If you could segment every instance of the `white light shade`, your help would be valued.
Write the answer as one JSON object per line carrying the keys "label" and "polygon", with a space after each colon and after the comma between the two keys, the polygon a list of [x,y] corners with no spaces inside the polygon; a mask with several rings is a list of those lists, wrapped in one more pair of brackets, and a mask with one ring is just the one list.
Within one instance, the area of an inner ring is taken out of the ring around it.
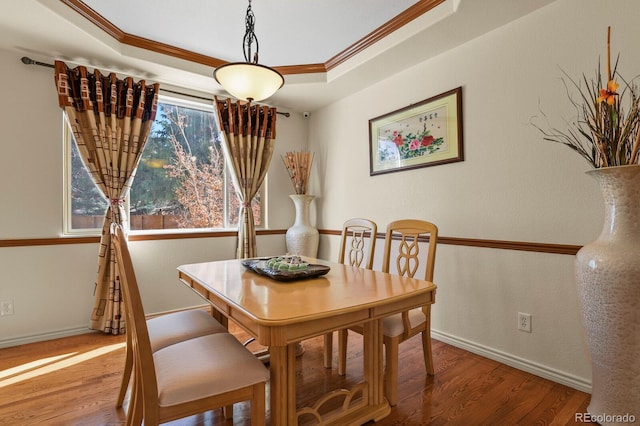
{"label": "white light shade", "polygon": [[230,63],[217,68],[213,74],[217,82],[231,95],[236,98],[241,100],[258,101],[268,98],[284,85],[284,77],[274,69],[258,64],[246,62],[239,63]]}

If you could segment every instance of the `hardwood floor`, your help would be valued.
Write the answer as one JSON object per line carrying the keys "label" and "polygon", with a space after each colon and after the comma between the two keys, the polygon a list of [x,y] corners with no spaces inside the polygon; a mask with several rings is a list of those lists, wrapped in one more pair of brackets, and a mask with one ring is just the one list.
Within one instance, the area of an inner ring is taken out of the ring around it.
{"label": "hardwood floor", "polygon": [[[433,346],[436,375],[431,377],[426,375],[423,365],[420,338],[416,337],[400,345],[399,402],[388,417],[376,424],[383,425],[576,425],[575,414],[586,412],[589,395],[434,340]],[[125,420],[125,411],[114,407],[124,361],[124,337],[93,333],[38,343],[0,349],[0,425],[122,425]],[[303,342],[305,353],[298,360],[298,402],[306,405],[330,389],[352,385],[361,378],[361,336],[350,334],[346,377],[337,376],[337,351],[334,347],[334,369],[324,369],[322,363],[322,337]],[[219,410],[168,423],[173,426],[224,425],[248,425],[248,406],[241,404],[235,406],[233,423],[223,419]],[[239,330],[231,328],[242,342],[245,338]]]}

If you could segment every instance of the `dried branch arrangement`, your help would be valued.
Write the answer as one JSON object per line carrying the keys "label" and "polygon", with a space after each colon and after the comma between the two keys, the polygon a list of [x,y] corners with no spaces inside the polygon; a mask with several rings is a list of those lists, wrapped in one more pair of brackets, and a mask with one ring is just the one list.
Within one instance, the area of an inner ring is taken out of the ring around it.
{"label": "dried branch arrangement", "polygon": [[282,158],[288,172],[296,194],[306,194],[307,192],[312,162],[313,162],[313,154],[305,151],[301,151],[299,152],[287,152]]}
{"label": "dried branch arrangement", "polygon": [[[577,119],[568,123],[568,130],[564,131],[550,126],[547,130],[533,123],[542,133],[545,140],[564,144],[578,153],[595,168],[625,165],[640,164],[640,90],[634,81],[637,77],[627,82],[617,72],[617,59],[612,69],[610,53],[610,39],[611,29],[609,26],[607,37],[607,76],[601,75],[599,64],[594,80],[589,80],[584,74],[582,78],[583,85],[567,76],[570,84],[563,80],[570,100],[576,111]],[[574,100],[568,91],[573,86],[578,92],[578,100]],[[617,83],[616,78],[623,82],[622,87]],[[606,84],[602,78],[606,76]]]}

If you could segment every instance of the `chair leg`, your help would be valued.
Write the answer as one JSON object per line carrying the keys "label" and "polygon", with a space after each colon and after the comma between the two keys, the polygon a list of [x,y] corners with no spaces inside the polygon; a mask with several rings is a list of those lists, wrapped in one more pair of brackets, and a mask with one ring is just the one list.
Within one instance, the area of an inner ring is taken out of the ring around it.
{"label": "chair leg", "polygon": [[257,383],[253,388],[253,400],[251,400],[251,426],[265,426],[267,423],[267,421],[265,383]]}
{"label": "chair leg", "polygon": [[338,374],[342,376],[346,375],[346,361],[347,349],[348,333],[348,329],[342,329],[338,331]]}
{"label": "chair leg", "polygon": [[121,408],[127,391],[131,376],[133,365],[133,359],[132,346],[130,341],[129,333],[127,333],[126,351],[125,360],[125,364],[122,376],[120,388],[118,396],[116,402],[116,407]]}
{"label": "chair leg", "polygon": [[423,352],[425,367],[426,371],[428,375],[434,375],[435,373],[433,361],[431,342],[431,305],[426,305],[423,309],[425,316],[425,327],[422,333],[422,338]]}
{"label": "chair leg", "polygon": [[391,339],[385,340],[384,344],[385,352],[384,386],[385,390],[385,395],[390,405],[395,406],[398,400],[398,363],[399,341],[396,337]]}
{"label": "chair leg", "polygon": [[265,383],[259,383],[254,386],[253,398],[250,403],[251,409],[251,426],[265,426],[266,422],[266,402]]}
{"label": "chair leg", "polygon": [[330,369],[332,366],[333,341],[333,332],[324,334],[324,367]]}
{"label": "chair leg", "polygon": [[430,332],[430,328],[426,328],[422,333],[422,341],[424,361],[426,371],[428,375],[434,375],[435,373],[432,353],[432,349]]}

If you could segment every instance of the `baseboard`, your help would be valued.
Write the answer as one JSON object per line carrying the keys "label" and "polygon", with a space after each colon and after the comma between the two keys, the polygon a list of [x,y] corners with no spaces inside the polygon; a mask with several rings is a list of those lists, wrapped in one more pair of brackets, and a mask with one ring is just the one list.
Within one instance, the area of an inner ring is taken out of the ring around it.
{"label": "baseboard", "polygon": [[80,327],[58,330],[50,332],[34,334],[5,340],[0,340],[0,349],[15,346],[26,344],[39,342],[72,336],[82,334],[98,332],[85,326],[86,327]]}
{"label": "baseboard", "polygon": [[[89,328],[85,326],[86,327],[77,327],[65,329],[44,333],[40,333],[23,336],[4,340],[0,340],[0,349],[20,345],[45,341],[77,335],[89,333],[97,333],[98,331]],[[196,306],[173,310],[169,311],[165,311],[147,315],[148,318],[168,313],[194,309],[202,309],[206,310],[210,309],[210,305],[200,305]]]}
{"label": "baseboard", "polygon": [[[591,382],[583,379],[513,355],[503,352],[451,335],[432,329],[431,334],[434,339],[465,350],[512,367],[584,392],[591,393]],[[87,327],[78,327],[37,334],[4,340],[0,340],[0,349],[25,344],[38,342],[87,333],[98,332]],[[202,305],[174,311],[193,309],[209,309],[209,305]],[[149,315],[148,318],[159,314]]]}
{"label": "baseboard", "polygon": [[591,382],[587,380],[559,371],[537,363],[472,342],[461,338],[436,331],[432,329],[431,334],[434,339],[465,350],[512,367],[578,390],[587,393],[591,393]]}

